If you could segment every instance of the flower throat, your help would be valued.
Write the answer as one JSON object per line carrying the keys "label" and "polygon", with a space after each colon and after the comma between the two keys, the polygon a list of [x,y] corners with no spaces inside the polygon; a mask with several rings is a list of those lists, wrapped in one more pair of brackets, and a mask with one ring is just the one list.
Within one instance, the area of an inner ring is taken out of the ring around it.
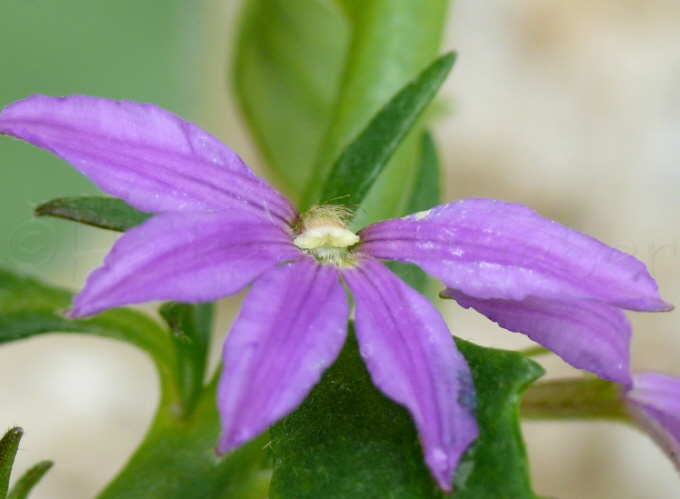
{"label": "flower throat", "polygon": [[360,241],[360,237],[347,229],[347,224],[352,215],[351,211],[344,207],[336,205],[314,205],[300,217],[299,221],[294,228],[296,236],[293,242],[297,247],[313,256],[318,262],[338,265],[350,263],[350,248]]}

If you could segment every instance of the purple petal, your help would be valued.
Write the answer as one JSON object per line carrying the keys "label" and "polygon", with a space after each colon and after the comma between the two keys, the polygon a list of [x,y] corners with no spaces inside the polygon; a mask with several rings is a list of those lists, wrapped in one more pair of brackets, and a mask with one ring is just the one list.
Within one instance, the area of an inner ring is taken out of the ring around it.
{"label": "purple petal", "polygon": [[180,211],[199,211],[237,207],[291,223],[297,214],[290,202],[253,173],[233,151],[205,131],[154,105],[81,96],[59,98],[35,95],[5,107],[0,116],[0,133],[16,137],[48,150],[69,162],[106,192],[123,199],[136,208],[149,212]]}
{"label": "purple petal", "polygon": [[624,384],[630,383],[630,358],[629,349],[631,333],[630,324],[624,313],[618,308],[604,304],[582,300],[560,301],[530,297],[520,301],[493,299],[484,300],[472,297],[448,288],[441,294],[454,299],[464,308],[473,308],[508,330],[525,334],[533,340],[554,352],[574,367],[587,370],[605,379]]}
{"label": "purple petal", "polygon": [[362,251],[381,259],[415,263],[450,287],[480,299],[496,298],[518,300],[531,296],[557,300],[582,299],[601,301],[623,308],[642,311],[665,310],[672,308],[661,299],[655,282],[642,262],[593,238],[544,218],[522,205],[484,199],[469,199],[444,205],[400,219],[387,220],[370,226],[361,231]]}
{"label": "purple petal", "polygon": [[224,346],[224,365],[218,390],[218,405],[224,431],[218,445],[218,452],[225,453],[260,433],[296,408],[319,380],[323,372],[337,357],[345,341],[348,315],[347,299],[336,268],[319,264],[306,256],[299,261],[271,270],[256,281],[246,298]]}
{"label": "purple petal", "polygon": [[680,379],[669,375],[653,372],[644,372],[633,375],[633,389],[626,394],[625,399],[629,411],[640,427],[646,431],[668,455],[680,472]]}
{"label": "purple petal", "polygon": [[454,471],[462,454],[478,434],[472,403],[474,396],[470,372],[466,362],[456,348],[452,337],[441,316],[430,302],[395,276],[383,264],[366,258],[357,267],[344,270],[343,277],[353,294],[356,305],[356,333],[362,355],[375,385],[388,396],[406,407],[413,417],[423,445],[426,463],[442,489],[450,491]]}
{"label": "purple petal", "polygon": [[169,213],[161,214],[126,232],[116,243],[105,259],[104,266],[94,271],[88,278],[85,288],[74,299],[70,317],[82,317],[116,306],[153,300],[172,300],[192,302],[209,301],[236,293],[245,287],[264,271],[284,261],[298,259],[302,253],[292,244],[290,233],[273,223],[246,212],[230,211],[218,211],[207,213]]}

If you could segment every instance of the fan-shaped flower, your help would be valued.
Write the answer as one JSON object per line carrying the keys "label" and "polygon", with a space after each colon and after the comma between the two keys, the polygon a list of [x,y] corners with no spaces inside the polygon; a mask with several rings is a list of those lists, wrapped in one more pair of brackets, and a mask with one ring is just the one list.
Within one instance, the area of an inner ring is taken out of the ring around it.
{"label": "fan-shaped flower", "polygon": [[350,289],[355,305],[356,332],[362,356],[376,386],[411,412],[422,443],[426,462],[441,488],[449,491],[456,463],[477,434],[469,390],[469,369],[439,313],[429,301],[389,272],[380,259],[415,263],[446,285],[443,295],[474,308],[510,330],[525,333],[575,366],[620,383],[629,383],[629,325],[621,309],[648,311],[667,309],[643,263],[585,235],[548,220],[520,205],[475,198],[439,206],[429,211],[373,224],[354,234],[347,229],[344,210],[322,205],[300,215],[289,201],[252,172],[233,151],[201,129],[156,106],[79,96],[56,98],[34,96],[6,107],[0,116],[0,133],[18,137],[61,156],[104,190],[141,210],[159,214],[123,235],[74,300],[70,317],[83,317],[116,306],[153,300],[208,301],[231,295],[253,283],[224,346],[224,362],[218,402],[224,430],[217,449],[224,453],[253,437],[297,407],[343,347],[350,309],[342,282]]}

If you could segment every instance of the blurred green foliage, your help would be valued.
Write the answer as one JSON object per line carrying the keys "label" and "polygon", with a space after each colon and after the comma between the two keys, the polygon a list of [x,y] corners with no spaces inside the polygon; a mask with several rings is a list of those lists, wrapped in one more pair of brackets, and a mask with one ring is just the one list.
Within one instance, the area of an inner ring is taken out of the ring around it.
{"label": "blurred green foliage", "polygon": [[[290,0],[247,0],[245,6],[233,72],[238,100],[256,142],[273,172],[286,187],[286,193],[303,209],[320,201],[325,178],[340,155],[351,142],[359,136],[382,106],[403,86],[430,64],[438,55],[448,6],[448,0]],[[410,198],[420,157],[420,138],[424,129],[420,122],[398,150],[357,211],[358,226],[402,213]]]}
{"label": "blurred green foliage", "polygon": [[[35,93],[54,95],[85,94],[154,103],[190,118],[194,103],[194,77],[191,66],[189,30],[200,12],[201,3],[172,0],[117,0],[113,2],[92,2],[88,0],[62,0],[55,2],[40,0],[5,0],[0,3],[0,107]],[[0,143],[0,170],[2,193],[0,200],[0,265],[35,274],[44,274],[57,267],[68,276],[73,265],[73,255],[78,256],[82,229],[79,225],[32,218],[32,209],[36,204],[55,197],[96,193],[96,187],[62,161],[48,153],[17,141],[2,139]]]}

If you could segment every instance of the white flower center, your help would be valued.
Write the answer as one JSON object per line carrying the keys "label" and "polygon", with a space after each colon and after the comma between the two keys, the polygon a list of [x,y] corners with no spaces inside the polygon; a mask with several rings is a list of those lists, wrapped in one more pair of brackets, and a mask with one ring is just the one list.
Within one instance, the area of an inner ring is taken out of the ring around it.
{"label": "white flower center", "polygon": [[331,225],[325,225],[308,229],[294,239],[294,243],[298,248],[307,250],[330,249],[344,249],[359,242],[360,237],[343,227],[339,227]]}
{"label": "white flower center", "polygon": [[299,248],[307,252],[323,263],[333,263],[339,265],[348,262],[351,258],[349,248],[360,241],[360,237],[347,229],[342,219],[334,215],[338,210],[333,207],[315,207],[305,214],[298,229],[299,233],[292,242]]}

